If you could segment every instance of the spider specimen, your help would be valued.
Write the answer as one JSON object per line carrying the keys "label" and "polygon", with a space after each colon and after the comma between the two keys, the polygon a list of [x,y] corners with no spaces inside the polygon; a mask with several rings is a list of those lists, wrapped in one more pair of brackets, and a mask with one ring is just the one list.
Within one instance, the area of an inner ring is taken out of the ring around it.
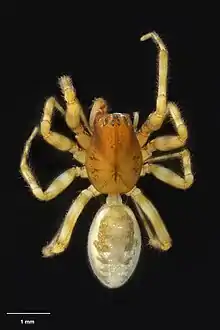
{"label": "spider specimen", "polygon": [[[172,242],[168,232],[158,212],[149,200],[136,186],[140,176],[151,174],[166,183],[176,188],[183,189],[189,188],[193,182],[193,175],[191,169],[190,153],[187,149],[153,158],[154,151],[169,151],[185,146],[188,135],[187,129],[178,107],[173,103],[167,101],[167,86],[168,52],[162,40],[154,31],[141,37],[141,41],[151,38],[158,47],[159,55],[158,82],[158,92],[155,111],[150,114],[139,130],[136,130],[139,118],[137,113],[135,114],[133,124],[128,114],[117,113],[109,114],[106,101],[102,98],[94,99],[88,123],[69,76],[63,76],[58,80],[66,103],[66,111],[61,107],[55,98],[51,97],[46,101],[41,122],[39,127],[35,127],[25,145],[20,166],[21,172],[34,194],[39,200],[48,201],[54,198],[70,185],[76,177],[89,178],[90,186],[81,192],[73,202],[60,228],[50,243],[42,249],[43,256],[49,257],[63,252],[67,247],[77,220],[89,200],[101,194],[107,194],[106,203],[99,209],[94,218],[89,232],[87,249],[91,268],[101,283],[110,288],[116,288],[125,284],[134,271],[138,262],[141,248],[141,236],[139,226],[132,210],[122,202],[121,195],[126,194],[134,201],[149,238],[149,245],[159,250],[166,251],[171,247]],[[44,140],[59,150],[70,152],[75,160],[83,165],[80,167],[74,166],[63,173],[51,183],[44,192],[32,173],[27,161],[32,141],[37,134],[41,134]],[[76,142],[50,129],[53,115],[57,109],[64,116],[68,126],[75,134]],[[149,139],[152,132],[159,130],[167,116],[171,118],[176,134],[167,136],[160,136],[150,140]],[[156,163],[173,158],[178,158],[182,161],[183,177]]]}

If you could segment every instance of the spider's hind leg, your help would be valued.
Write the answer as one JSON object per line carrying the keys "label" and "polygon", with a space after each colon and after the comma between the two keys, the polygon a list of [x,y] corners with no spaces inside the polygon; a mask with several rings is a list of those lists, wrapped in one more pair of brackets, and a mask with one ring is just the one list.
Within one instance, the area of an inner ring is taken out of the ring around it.
{"label": "spider's hind leg", "polygon": [[68,247],[73,230],[78,218],[82,212],[84,208],[91,198],[92,198],[97,196],[101,194],[91,185],[86,189],[81,192],[74,201],[67,214],[63,222],[58,231],[50,243],[42,249],[43,257],[51,257],[64,251]]}
{"label": "spider's hind leg", "polygon": [[[149,244],[156,249],[163,251],[166,251],[172,247],[172,241],[168,232],[157,210],[150,201],[141,191],[141,190],[136,187],[134,187],[131,192],[127,193],[128,196],[130,196],[135,204],[141,219],[149,237]],[[146,215],[149,220],[151,225],[150,227],[146,219]]]}

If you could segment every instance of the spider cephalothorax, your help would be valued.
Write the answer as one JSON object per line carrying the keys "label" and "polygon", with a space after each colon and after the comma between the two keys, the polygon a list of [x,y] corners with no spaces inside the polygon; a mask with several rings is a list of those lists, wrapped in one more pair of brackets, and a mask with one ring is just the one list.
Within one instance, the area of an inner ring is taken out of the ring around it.
{"label": "spider cephalothorax", "polygon": [[140,147],[129,116],[125,114],[105,114],[103,115],[98,113],[95,119],[93,134],[91,138],[90,145],[87,150],[85,166],[91,183],[99,192],[107,194],[120,194],[129,192],[136,184],[139,178],[142,167],[142,156]]}
{"label": "spider cephalothorax", "polygon": [[[155,111],[150,114],[139,130],[137,130],[138,116],[136,112],[132,123],[129,115],[118,113],[109,114],[106,101],[101,98],[94,99],[88,123],[78,99],[70,77],[64,76],[58,80],[66,103],[66,110],[62,108],[55,98],[51,97],[46,101],[40,126],[35,128],[25,145],[20,167],[22,175],[29,185],[33,193],[38,199],[46,201],[53,199],[72,183],[76,176],[89,179],[91,185],[79,194],[74,201],[60,228],[52,240],[42,251],[45,257],[53,256],[64,251],[68,246],[74,226],[83,209],[90,199],[101,194],[107,194],[106,202],[93,219],[88,238],[88,255],[93,272],[103,284],[110,288],[118,287],[122,285],[128,280],[135,269],[139,258],[141,246],[141,234],[135,215],[129,207],[123,203],[120,195],[125,194],[131,197],[135,204],[149,237],[149,245],[163,251],[168,250],[171,246],[171,238],[159,214],[153,205],[136,186],[140,176],[151,174],[174,187],[181,189],[188,189],[193,184],[193,175],[191,169],[190,152],[186,149],[174,153],[170,153],[157,157],[152,157],[155,151],[169,151],[185,146],[188,135],[187,129],[178,107],[173,103],[167,101],[167,84],[168,52],[163,42],[154,31],[141,37],[141,42],[150,38],[158,45],[159,53],[158,92]],[[82,168],[74,166],[55,179],[44,192],[38,184],[28,164],[27,160],[32,141],[38,133],[50,144],[59,150],[70,152],[75,160],[82,164]],[[67,125],[75,134],[76,142],[56,132],[51,130],[52,115],[56,109],[65,117]],[[160,136],[150,140],[151,133],[159,129],[167,116],[171,118],[176,134],[167,136]],[[156,162],[178,157],[182,161],[183,177]]]}

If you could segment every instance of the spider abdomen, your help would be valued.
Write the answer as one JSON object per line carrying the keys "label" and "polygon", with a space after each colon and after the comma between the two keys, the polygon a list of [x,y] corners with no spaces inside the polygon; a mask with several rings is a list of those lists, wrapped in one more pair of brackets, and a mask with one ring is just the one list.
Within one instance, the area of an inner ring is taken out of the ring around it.
{"label": "spider abdomen", "polygon": [[134,272],[138,263],[141,249],[141,233],[136,219],[131,209],[123,204],[119,205],[110,205],[105,204],[96,214],[91,225],[88,238],[88,255],[90,264],[93,272],[102,284],[110,288],[117,288],[125,284]]}
{"label": "spider abdomen", "polygon": [[140,146],[135,133],[129,116],[124,114],[107,114],[98,117],[95,121],[94,126],[94,130],[89,149],[87,151],[86,162],[85,164],[90,181],[99,192],[109,194],[120,194],[128,192],[135,186],[139,178],[142,166],[142,158]]}

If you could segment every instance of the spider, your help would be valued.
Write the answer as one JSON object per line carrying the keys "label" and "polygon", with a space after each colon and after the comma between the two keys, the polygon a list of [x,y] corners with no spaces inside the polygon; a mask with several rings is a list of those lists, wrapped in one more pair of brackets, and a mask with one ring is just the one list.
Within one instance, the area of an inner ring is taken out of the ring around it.
{"label": "spider", "polygon": [[[158,88],[155,111],[150,114],[138,131],[137,127],[139,119],[138,113],[134,113],[134,118],[133,122],[128,114],[120,113],[108,113],[108,106],[106,101],[102,98],[95,99],[92,106],[88,123],[76,94],[76,91],[69,76],[63,76],[59,78],[59,84],[66,103],[66,111],[61,107],[54,97],[50,97],[45,103],[42,119],[39,126],[35,127],[25,144],[20,166],[21,173],[28,184],[35,197],[42,201],[49,201],[58,195],[73,182],[76,177],[88,178],[90,185],[77,196],[65,217],[62,224],[52,240],[42,250],[43,257],[49,257],[59,254],[67,248],[76,222],[86,205],[92,198],[103,194],[107,195],[106,202],[97,212],[92,222],[89,232],[87,249],[90,263],[93,272],[101,283],[109,288],[116,288],[125,284],[131,276],[135,269],[138,262],[141,248],[141,236],[139,226],[132,210],[122,202],[121,194],[129,195],[136,206],[149,238],[149,245],[161,251],[167,251],[172,245],[172,240],[158,212],[151,202],[136,185],[140,177],[150,173],[160,180],[176,188],[187,189],[193,184],[190,153],[186,148],[180,151],[153,157],[154,151],[169,151],[185,146],[188,135],[187,128],[176,104],[167,101],[167,86],[168,52],[163,42],[156,32],[151,32],[142,36],[140,40],[144,41],[151,38],[158,48],[159,63],[158,72]],[[32,142],[37,134],[41,135],[45,141],[54,147],[62,151],[70,152],[75,160],[83,166],[74,166],[63,173],[54,180],[44,192],[32,172],[28,162],[28,158]],[[75,134],[76,142],[58,133],[51,130],[52,117],[56,109],[63,115],[68,126]],[[151,133],[160,129],[166,117],[170,117],[176,132],[175,135],[160,136],[150,140]],[[156,162],[178,157],[182,161],[183,177]]]}

